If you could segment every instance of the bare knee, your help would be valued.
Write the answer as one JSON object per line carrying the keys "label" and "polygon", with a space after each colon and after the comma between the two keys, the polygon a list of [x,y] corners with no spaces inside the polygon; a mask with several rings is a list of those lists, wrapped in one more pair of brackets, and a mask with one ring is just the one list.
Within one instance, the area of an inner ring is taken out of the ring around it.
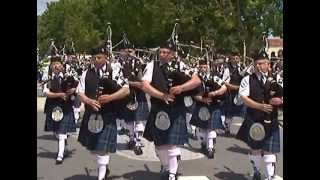
{"label": "bare knee", "polygon": [[94,150],[92,151],[91,152],[91,153],[97,155],[102,156],[107,155],[110,153],[103,151],[98,151]]}
{"label": "bare knee", "polygon": [[261,155],[262,152],[261,149],[255,150],[251,149],[250,153],[252,154],[250,155]]}

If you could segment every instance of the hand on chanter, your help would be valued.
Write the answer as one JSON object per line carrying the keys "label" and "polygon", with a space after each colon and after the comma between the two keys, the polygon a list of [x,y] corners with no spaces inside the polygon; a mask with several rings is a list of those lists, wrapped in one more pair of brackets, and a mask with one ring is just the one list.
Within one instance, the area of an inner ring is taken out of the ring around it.
{"label": "hand on chanter", "polygon": [[98,97],[98,102],[101,104],[106,104],[110,102],[111,102],[111,97],[110,99],[111,96],[107,94],[105,94]]}
{"label": "hand on chanter", "polygon": [[173,102],[175,97],[173,96],[175,95],[169,94],[162,94],[164,95],[160,98],[164,101],[165,101],[166,104],[170,104],[168,103]]}
{"label": "hand on chanter", "polygon": [[283,100],[282,99],[278,97],[273,97],[275,98],[271,98],[269,102],[269,104],[273,105],[274,106],[279,106],[283,104]]}
{"label": "hand on chanter", "polygon": [[97,112],[97,110],[98,112],[101,107],[100,103],[96,100],[92,99],[90,99],[85,103],[92,107],[93,110]]}
{"label": "hand on chanter", "polygon": [[76,88],[72,88],[68,90],[67,90],[66,94],[69,95],[73,94],[75,92]]}
{"label": "hand on chanter", "polygon": [[260,104],[259,107],[260,110],[265,112],[268,113],[272,112],[273,108],[272,105],[268,104]]}
{"label": "hand on chanter", "polygon": [[67,94],[65,93],[58,93],[59,98],[63,99],[64,100],[68,99],[67,98]]}
{"label": "hand on chanter", "polygon": [[176,85],[178,86],[171,87],[169,91],[170,94],[174,95],[178,95],[182,93],[183,91],[183,89],[181,85]]}

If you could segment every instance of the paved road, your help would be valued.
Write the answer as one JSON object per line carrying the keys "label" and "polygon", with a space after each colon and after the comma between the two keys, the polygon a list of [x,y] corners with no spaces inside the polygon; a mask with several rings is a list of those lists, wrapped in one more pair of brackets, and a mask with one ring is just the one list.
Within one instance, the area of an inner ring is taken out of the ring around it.
{"label": "paved road", "polygon": [[[217,138],[215,159],[210,160],[198,152],[200,146],[198,141],[190,140],[190,144],[185,146],[182,153],[182,161],[178,171],[185,176],[206,176],[213,180],[241,180],[250,179],[251,167],[249,163],[247,153],[249,148],[242,142],[237,140],[232,137],[220,137]],[[76,134],[68,139],[68,149],[72,151],[71,157],[65,159],[64,163],[58,166],[54,164],[57,150],[57,142],[54,138],[51,133],[44,132],[44,119],[43,108],[44,98],[38,98],[37,133],[38,133],[37,146],[38,179],[47,180],[95,180],[97,174],[96,167],[95,156],[91,154],[76,141]],[[135,156],[133,152],[126,150],[125,145],[126,141],[128,140],[126,136],[118,136],[118,149],[117,153],[112,155],[110,162],[111,173],[110,180],[159,180],[159,174],[160,164],[154,154],[154,149],[151,143],[144,141],[144,154],[141,156]],[[277,156],[278,160],[277,167],[277,175],[283,176],[283,169],[282,164],[283,160],[282,145],[281,146],[281,153]],[[231,129],[232,133],[236,133],[243,119],[235,119]],[[282,141],[282,129],[281,127],[281,143]],[[197,180],[197,178],[190,179]]]}

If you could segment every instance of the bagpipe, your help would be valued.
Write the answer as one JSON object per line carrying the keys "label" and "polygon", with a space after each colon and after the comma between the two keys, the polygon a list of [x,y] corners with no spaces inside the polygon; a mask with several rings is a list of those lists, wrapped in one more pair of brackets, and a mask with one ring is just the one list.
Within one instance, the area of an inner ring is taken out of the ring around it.
{"label": "bagpipe", "polygon": [[[250,127],[249,132],[250,137],[254,140],[257,141],[261,141],[271,136],[272,130],[276,128],[279,125],[278,120],[278,108],[282,106],[283,105],[275,106],[277,105],[272,105],[273,108],[271,113],[262,112],[263,114],[263,121],[253,123]],[[269,104],[269,102],[272,98],[279,97],[277,98],[282,98],[283,94],[283,89],[281,85],[276,81],[276,79],[271,76],[267,78],[267,81],[265,85],[264,94],[264,99],[263,103]]]}
{"label": "bagpipe", "polygon": [[61,71],[57,77],[50,76],[50,78],[47,83],[47,86],[50,90],[51,91],[55,93],[59,93],[63,92],[64,93],[68,93],[68,95],[66,99],[47,99],[46,104],[45,111],[47,111],[47,107],[50,103],[50,106],[54,106],[51,112],[51,116],[54,121],[58,122],[62,120],[63,118],[64,113],[63,113],[65,109],[69,109],[73,108],[71,107],[74,102],[76,95],[76,91],[70,94],[68,91],[72,89],[77,87],[79,82],[72,76],[69,75],[63,71]]}
{"label": "bagpipe", "polygon": [[[208,94],[213,91],[218,90],[223,86],[224,82],[222,79],[215,75],[215,73],[211,70],[208,72],[199,72],[199,76],[202,81],[202,96],[205,97],[209,97]],[[216,96],[210,99],[212,99],[214,101],[210,104],[215,104],[220,102],[224,100],[225,98],[225,94],[223,95]]]}
{"label": "bagpipe", "polygon": [[[72,73],[68,72],[67,72],[64,70],[60,72],[61,76],[59,76],[59,84],[53,85],[53,81],[56,79],[51,75],[49,76],[48,87],[50,89],[54,89],[54,92],[58,93],[60,92],[67,93],[70,89],[75,88],[77,87],[79,82]],[[67,101],[69,100],[74,101],[76,94],[75,92],[71,94],[68,97]]]}
{"label": "bagpipe", "polygon": [[[55,43],[53,39],[49,39],[51,43],[49,48],[51,52],[51,58],[57,58],[61,60],[62,68],[60,69],[59,70],[59,83],[55,82],[53,85],[53,81],[57,80],[52,75],[53,71],[51,65],[53,60],[52,59],[50,64],[49,71],[49,77],[47,83],[48,83],[48,87],[49,89],[53,89],[56,92],[61,92],[68,93],[66,92],[73,88],[76,88],[79,82],[76,79],[76,73],[73,68],[66,69],[66,64],[61,59],[62,57],[62,55],[60,55],[58,49],[55,45]],[[67,100],[69,100],[73,101],[75,97],[75,93],[69,95]]]}
{"label": "bagpipe", "polygon": [[[128,52],[124,56],[120,54],[119,54],[121,59],[122,56],[123,73],[125,78],[128,78],[130,89],[130,93],[125,99],[126,104],[126,108],[132,111],[136,110],[138,107],[137,94],[142,91],[134,86],[131,85],[131,83],[139,82],[143,82],[142,81],[143,72],[146,66],[147,61],[148,62],[147,58],[149,57],[145,56],[141,58],[132,53]],[[130,42],[127,38],[125,33],[123,33],[123,38],[122,40],[124,44],[124,47],[128,47],[132,49],[134,49],[133,45]],[[140,53],[145,53],[141,51],[140,51]]]}
{"label": "bagpipe", "polygon": [[[178,30],[179,26],[178,19],[176,19],[176,22],[173,29],[171,36],[168,41],[170,41],[174,44],[176,52],[174,58],[168,64],[164,70],[164,72],[165,76],[168,81],[168,89],[175,86],[181,85],[185,83],[190,80],[194,72],[195,71],[189,68],[191,67],[187,67],[183,60],[178,54],[178,50],[181,49],[179,45],[178,36]],[[183,92],[177,96],[177,100],[178,99],[183,97],[184,103],[186,107],[190,107],[193,103],[191,96],[195,95],[198,93],[197,89],[187,91]],[[183,65],[184,62],[184,67]]]}

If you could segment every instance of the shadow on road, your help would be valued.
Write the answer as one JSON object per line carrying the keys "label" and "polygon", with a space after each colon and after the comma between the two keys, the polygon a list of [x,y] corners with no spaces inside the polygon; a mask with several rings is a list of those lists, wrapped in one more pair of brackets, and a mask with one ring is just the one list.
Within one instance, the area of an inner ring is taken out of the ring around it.
{"label": "shadow on road", "polygon": [[155,172],[145,171],[140,170],[138,171],[130,172],[125,174],[124,173],[122,177],[126,179],[135,180],[161,180],[161,176],[160,173]]}
{"label": "shadow on road", "polygon": [[55,152],[41,152],[36,155],[39,157],[44,158],[55,159],[57,155],[57,153]]}
{"label": "shadow on road", "polygon": [[[41,152],[36,155],[39,157],[44,158],[55,159],[57,155],[57,152],[51,152],[47,150],[44,151],[46,152]],[[73,150],[66,149],[64,153],[64,157],[67,158],[73,157],[71,156],[74,154],[75,154],[76,149],[71,149]]]}
{"label": "shadow on road", "polygon": [[[97,180],[97,176],[80,175],[79,175],[75,175],[64,179],[65,180]],[[120,179],[118,180],[122,179],[121,176],[110,176],[106,179],[109,180],[115,180]]]}
{"label": "shadow on road", "polygon": [[235,138],[236,134],[230,133],[228,134],[222,133],[218,135],[219,137],[230,138]]}
{"label": "shadow on road", "polygon": [[117,150],[128,150],[128,148],[127,143],[117,143]]}
{"label": "shadow on road", "polygon": [[215,177],[219,178],[223,180],[248,180],[248,176],[244,174],[235,173],[235,172],[228,167],[226,166],[224,166],[224,167],[226,171],[218,172],[220,173],[215,174]]}
{"label": "shadow on road", "polygon": [[233,152],[244,154],[248,154],[249,150],[250,149],[244,148],[243,148],[235,144],[231,147],[228,147],[226,150]]}
{"label": "shadow on road", "polygon": [[242,174],[240,174],[232,172],[220,172],[214,175],[214,176],[222,180],[248,180],[248,177],[246,175]]}
{"label": "shadow on road", "polygon": [[92,176],[82,175],[76,175],[63,179],[66,180],[95,180],[98,178],[96,176]]}
{"label": "shadow on road", "polygon": [[45,134],[47,135],[38,136],[37,139],[46,140],[52,140],[56,141],[57,140],[55,136],[50,134]]}

